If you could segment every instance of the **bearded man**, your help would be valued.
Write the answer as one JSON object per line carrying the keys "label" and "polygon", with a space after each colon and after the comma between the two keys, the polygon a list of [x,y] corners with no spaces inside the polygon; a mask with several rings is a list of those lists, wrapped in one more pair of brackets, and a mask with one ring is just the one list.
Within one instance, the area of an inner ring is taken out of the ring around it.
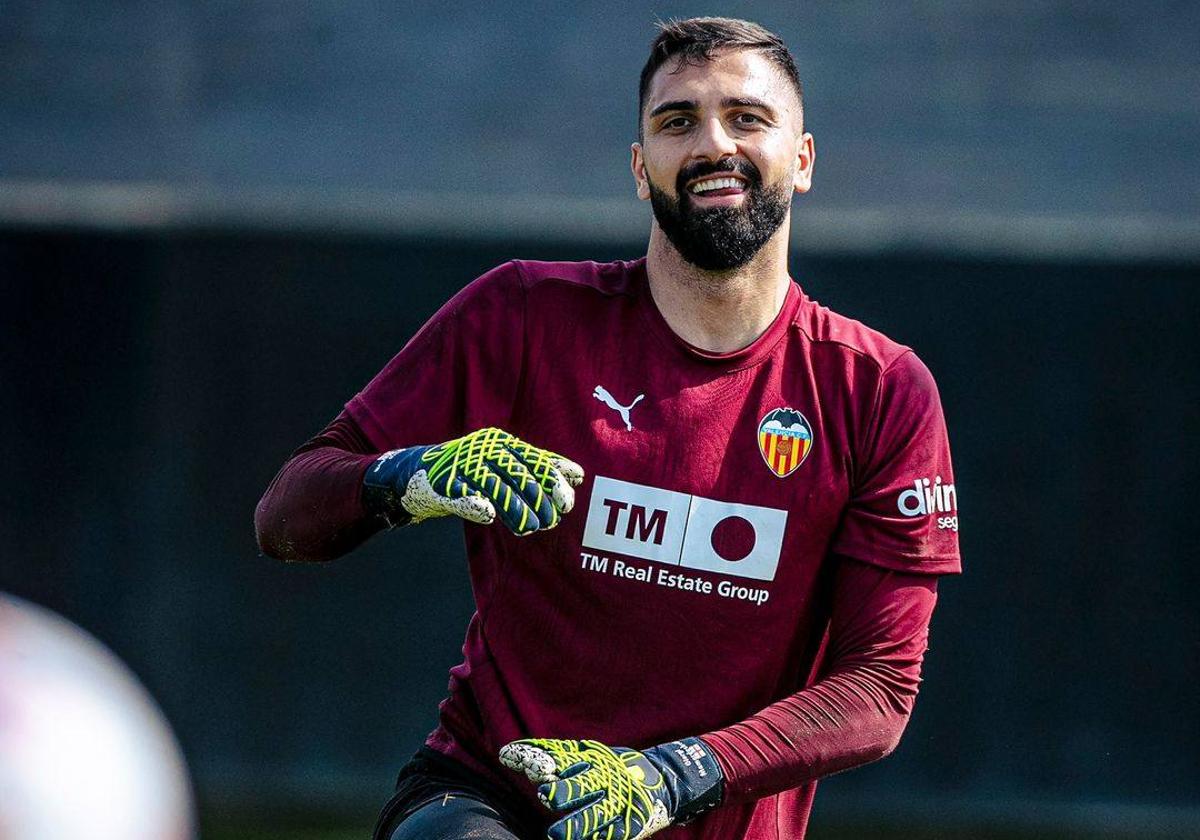
{"label": "bearded man", "polygon": [[255,513],[260,546],[284,560],[325,560],[344,554],[376,532],[447,514],[462,517],[476,607],[437,727],[403,771],[376,829],[377,840],[489,838],[737,840],[797,840],[804,836],[817,779],[885,756],[895,748],[912,710],[939,576],[959,572],[957,501],[945,426],[934,380],[912,350],[818,304],[788,275],[790,199],[811,187],[814,140],[804,129],[802,90],[794,61],[783,41],[757,24],[720,17],[664,23],[641,75],[638,136],[630,161],[637,194],[654,208],[646,257],[603,264],[512,261],[489,271],[449,301],[323,432],[291,456]]}

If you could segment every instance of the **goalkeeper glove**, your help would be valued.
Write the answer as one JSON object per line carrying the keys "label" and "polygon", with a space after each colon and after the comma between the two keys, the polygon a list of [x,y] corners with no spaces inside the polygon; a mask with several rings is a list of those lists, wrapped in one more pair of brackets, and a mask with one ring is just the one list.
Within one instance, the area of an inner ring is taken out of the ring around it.
{"label": "goalkeeper glove", "polygon": [[485,428],[442,444],[404,448],[385,453],[369,467],[364,477],[364,500],[368,508],[383,516],[392,527],[439,516],[455,515],[476,523],[489,524],[497,517],[515,534],[522,535],[556,526],[562,514],[570,511],[574,503],[574,489],[583,479],[582,467],[555,453],[534,447],[499,429]]}
{"label": "goalkeeper glove", "polygon": [[684,823],[719,804],[723,791],[723,775],[709,746],[700,739],[692,737],[640,751],[619,747],[612,748],[591,740],[522,739],[508,744],[500,752],[500,761],[511,769],[524,772],[538,787],[538,797],[550,810],[570,812],[548,828],[548,840],[640,840],[674,823]]}

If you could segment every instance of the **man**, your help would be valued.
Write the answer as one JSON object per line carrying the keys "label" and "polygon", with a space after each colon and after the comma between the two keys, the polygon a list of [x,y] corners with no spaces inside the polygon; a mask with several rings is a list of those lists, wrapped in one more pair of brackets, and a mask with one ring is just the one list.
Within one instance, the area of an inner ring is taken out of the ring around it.
{"label": "man", "polygon": [[442,308],[324,432],[292,456],[260,504],[255,521],[263,550],[282,559],[323,560],[344,553],[379,529],[452,513],[474,523],[465,530],[476,608],[436,731],[405,770],[377,828],[377,838],[643,838],[803,838],[817,778],[882,757],[895,748],[913,705],[939,575],[958,572],[956,497],[944,424],[934,381],[912,351],[806,297],[787,273],[790,196],[810,189],[815,147],[803,124],[801,89],[793,60],[778,36],[745,21],[705,18],[663,24],[641,78],[639,140],[631,148],[638,197],[651,202],[654,216],[646,258],[609,264],[510,262],[483,275]]}

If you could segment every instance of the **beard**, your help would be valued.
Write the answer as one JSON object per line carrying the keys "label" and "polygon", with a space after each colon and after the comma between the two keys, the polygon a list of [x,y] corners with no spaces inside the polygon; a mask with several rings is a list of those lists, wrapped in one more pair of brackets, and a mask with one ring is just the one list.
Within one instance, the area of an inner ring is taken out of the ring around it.
{"label": "beard", "polygon": [[[745,265],[778,230],[787,216],[792,192],[791,183],[784,181],[777,185],[764,185],[757,167],[747,161],[729,161],[722,167],[706,162],[682,169],[677,177],[675,199],[647,179],[652,207],[657,223],[684,259],[702,270],[713,271],[729,270]],[[735,207],[698,208],[684,185],[698,177],[731,173],[739,174],[748,181],[743,202]]]}

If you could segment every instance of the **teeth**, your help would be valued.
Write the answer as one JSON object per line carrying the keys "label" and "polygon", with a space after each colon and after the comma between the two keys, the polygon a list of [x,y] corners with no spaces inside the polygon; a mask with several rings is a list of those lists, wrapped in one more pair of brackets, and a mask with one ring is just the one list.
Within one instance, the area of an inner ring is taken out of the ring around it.
{"label": "teeth", "polygon": [[720,189],[733,188],[741,188],[742,184],[737,178],[714,178],[701,181],[691,187],[691,191],[697,194],[708,191]]}

